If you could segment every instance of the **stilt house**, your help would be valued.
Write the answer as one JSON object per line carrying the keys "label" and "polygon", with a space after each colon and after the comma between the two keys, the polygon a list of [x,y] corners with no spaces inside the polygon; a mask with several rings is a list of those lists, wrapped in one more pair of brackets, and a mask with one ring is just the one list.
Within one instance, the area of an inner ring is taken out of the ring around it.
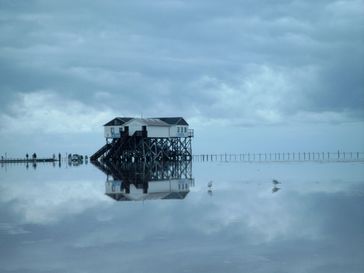
{"label": "stilt house", "polygon": [[91,161],[103,160],[110,161],[138,162],[139,161],[169,161],[192,160],[191,138],[194,136],[194,132],[184,118],[180,117],[133,118],[131,117],[117,117],[104,124],[104,136],[106,140],[106,144],[98,150],[95,154],[90,157]]}

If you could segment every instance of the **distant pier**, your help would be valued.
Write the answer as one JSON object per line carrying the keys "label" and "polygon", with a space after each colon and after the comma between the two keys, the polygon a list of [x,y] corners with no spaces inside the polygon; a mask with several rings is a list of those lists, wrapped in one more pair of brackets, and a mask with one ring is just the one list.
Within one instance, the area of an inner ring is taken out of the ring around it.
{"label": "distant pier", "polygon": [[205,154],[196,154],[192,156],[193,161],[198,162],[244,162],[248,163],[259,162],[364,162],[364,152],[345,152],[339,151],[337,152],[282,152],[260,153],[239,153]]}
{"label": "distant pier", "polygon": [[43,158],[31,159],[13,158],[9,158],[5,159],[0,159],[0,163],[32,163],[49,162],[57,162],[58,160],[59,159],[51,158]]}
{"label": "distant pier", "polygon": [[9,165],[14,165],[23,164],[27,166],[31,165],[34,167],[38,164],[43,164],[51,163],[54,165],[57,163],[60,167],[63,163],[64,164],[71,166],[76,166],[84,164],[88,164],[88,159],[89,159],[87,155],[85,156],[77,154],[66,154],[66,156],[62,156],[60,152],[57,157],[54,153],[52,157],[44,157],[40,158],[36,157],[36,156],[35,152],[31,158],[28,154],[27,154],[25,158],[14,157],[2,156],[0,158],[0,163],[1,167]]}

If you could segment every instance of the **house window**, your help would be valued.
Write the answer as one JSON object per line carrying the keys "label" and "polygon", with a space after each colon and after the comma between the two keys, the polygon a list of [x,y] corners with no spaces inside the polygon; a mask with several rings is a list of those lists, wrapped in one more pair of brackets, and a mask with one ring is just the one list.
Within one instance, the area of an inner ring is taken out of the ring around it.
{"label": "house window", "polygon": [[184,127],[184,131],[186,134],[187,130],[187,127]]}
{"label": "house window", "polygon": [[180,127],[177,127],[177,132],[180,133]]}

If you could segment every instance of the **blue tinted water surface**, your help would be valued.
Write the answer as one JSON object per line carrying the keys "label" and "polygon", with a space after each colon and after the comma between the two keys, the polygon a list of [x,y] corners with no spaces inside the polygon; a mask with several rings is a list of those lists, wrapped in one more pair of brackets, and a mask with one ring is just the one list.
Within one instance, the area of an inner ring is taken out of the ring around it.
{"label": "blue tinted water surface", "polygon": [[[359,163],[199,163],[193,163],[193,182],[189,186],[189,193],[182,199],[139,198],[140,201],[116,201],[105,194],[105,182],[112,179],[91,164],[75,167],[40,165],[35,169],[19,165],[1,166],[0,171],[0,272],[169,272],[280,272],[295,273],[312,272],[323,273],[364,272],[364,165]],[[138,192],[140,198],[148,193]],[[280,183],[274,184],[273,179]]]}

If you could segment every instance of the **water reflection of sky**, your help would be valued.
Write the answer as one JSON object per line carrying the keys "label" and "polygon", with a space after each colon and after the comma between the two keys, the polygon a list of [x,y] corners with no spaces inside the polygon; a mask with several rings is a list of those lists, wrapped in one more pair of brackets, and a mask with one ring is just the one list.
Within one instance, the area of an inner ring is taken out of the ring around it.
{"label": "water reflection of sky", "polygon": [[[184,200],[157,200],[141,202],[117,202],[105,195],[105,175],[91,165],[77,168],[60,169],[40,166],[36,170],[14,167],[0,170],[0,272],[7,272],[290,272],[364,272],[364,164],[338,164],[298,163],[286,164],[194,163],[193,170],[195,185]],[[278,179],[280,190],[273,193],[272,179]],[[208,194],[208,181],[213,181],[212,194]]]}

